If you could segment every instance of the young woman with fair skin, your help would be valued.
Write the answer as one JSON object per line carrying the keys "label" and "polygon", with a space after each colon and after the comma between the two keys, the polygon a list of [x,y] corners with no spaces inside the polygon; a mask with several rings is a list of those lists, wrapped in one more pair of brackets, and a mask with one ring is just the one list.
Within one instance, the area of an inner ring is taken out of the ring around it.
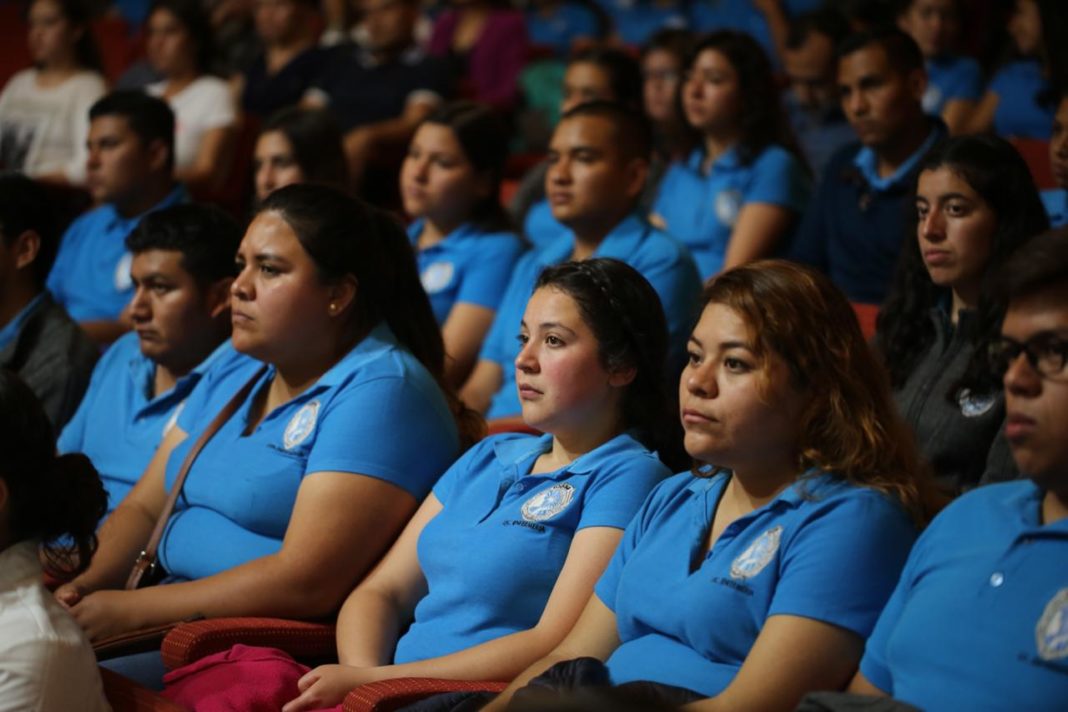
{"label": "young woman with fair skin", "polygon": [[332,186],[347,191],[349,182],[343,153],[341,132],[332,116],[326,110],[295,107],[290,107],[275,114],[264,124],[254,149],[253,160],[253,174],[256,202],[262,202],[273,190],[297,183],[314,183]]}
{"label": "young woman with fair skin", "polygon": [[233,98],[224,80],[208,75],[211,58],[211,29],[203,9],[193,0],[157,0],[146,22],[146,47],[148,58],[154,69],[163,76],[163,80],[148,86],[147,91],[166,100],[175,112],[176,124],[175,149],[175,178],[194,187],[212,189],[221,187],[225,183],[236,137],[236,111]]}
{"label": "young woman with fair skin", "polygon": [[688,64],[686,77],[680,89],[682,108],[696,146],[685,161],[675,161],[663,177],[653,212],[667,231],[689,245],[704,278],[742,263],[770,255],[791,230],[806,205],[809,193],[809,176],[799,157],[778,98],[770,65],[759,45],[745,34],[718,31],[701,42]]}
{"label": "young woman with fair skin", "polygon": [[[441,389],[442,345],[402,231],[385,215],[376,213],[338,192],[319,186],[293,185],[269,195],[247,232],[236,255],[239,271],[231,290],[234,348],[252,357],[238,368],[205,376],[217,380],[211,396],[186,405],[140,480],[100,530],[101,548],[87,571],[55,593],[94,640],[140,628],[202,616],[265,615],[305,618],[329,615],[393,540],[432,484],[457,455],[460,441],[471,442],[476,424],[450,393]],[[196,460],[160,547],[161,561],[175,583],[131,591],[118,590],[161,512],[166,495],[197,434],[248,381],[254,388],[235,414],[213,435]],[[415,450],[393,435],[398,423],[421,445]]]}
{"label": "young woman with fair skin", "polygon": [[[380,565],[350,596],[338,618],[339,665],[316,667],[298,682],[303,694],[284,708],[284,712],[322,708],[339,703],[348,690],[366,682],[402,677],[434,677],[454,679],[509,679],[555,646],[575,622],[622,534],[622,529],[647,493],[668,471],[635,437],[653,444],[666,402],[660,375],[666,350],[666,325],[653,289],[636,271],[615,260],[597,259],[547,268],[529,302],[518,334],[523,347],[515,363],[524,421],[547,435],[502,434],[475,447],[443,477]],[[512,484],[495,497],[503,482]]]}
{"label": "young woman with fair skin", "polygon": [[447,355],[446,373],[451,383],[462,384],[470,372],[508,282],[513,266],[523,252],[524,244],[514,232],[498,198],[507,149],[507,134],[496,115],[488,108],[471,102],[459,102],[440,108],[417,129],[401,168],[400,189],[406,213],[415,220],[408,231],[415,247],[422,280],[441,328]]}
{"label": "young woman with fair skin", "polygon": [[106,90],[98,54],[89,29],[89,14],[78,0],[37,0],[29,6],[27,40],[34,67],[20,72],[11,78],[0,95],[0,133],[4,137],[0,163],[8,170],[19,170],[36,179],[57,183],[83,184],[85,180],[87,117],[89,108]]}
{"label": "young woman with fair skin", "polygon": [[884,376],[870,354],[845,298],[822,275],[789,263],[768,260],[728,271],[706,286],[704,309],[689,341],[690,359],[680,378],[679,394],[686,449],[698,466],[659,485],[635,517],[575,627],[552,653],[527,669],[489,709],[500,709],[513,691],[554,664],[569,660],[542,677],[537,687],[578,687],[607,680],[659,703],[679,704],[704,698],[694,709],[792,710],[806,691],[839,688],[849,680],[863,649],[863,642],[893,585],[915,535],[915,526],[929,515],[922,470],[893,408]]}
{"label": "young woman with fair skin", "polygon": [[986,370],[982,359],[1003,315],[1004,306],[989,294],[989,285],[1011,253],[1048,226],[1043,207],[1025,162],[1007,141],[991,136],[964,136],[938,144],[924,160],[916,187],[914,235],[907,241],[893,287],[879,316],[875,343],[887,365],[899,410],[913,429],[921,450],[931,463],[940,483],[954,495],[992,477],[1007,478],[1015,472],[1005,441],[998,433],[1004,420],[1004,405],[997,386],[975,376]]}

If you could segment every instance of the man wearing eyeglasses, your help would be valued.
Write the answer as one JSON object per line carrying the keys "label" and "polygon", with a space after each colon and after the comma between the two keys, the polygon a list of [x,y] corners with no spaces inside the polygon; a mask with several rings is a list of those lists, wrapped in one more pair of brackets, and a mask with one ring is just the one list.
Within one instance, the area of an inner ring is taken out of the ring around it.
{"label": "man wearing eyeglasses", "polygon": [[971,709],[1063,710],[1068,699],[1068,364],[1068,228],[1037,236],[1017,252],[1006,266],[1003,293],[1009,302],[1000,337],[990,349],[990,364],[1003,378],[1007,415],[1006,436],[1023,479],[979,488],[958,499],[934,519],[914,547],[898,585],[869,640],[858,673],[850,687],[853,692],[887,695],[929,711]]}

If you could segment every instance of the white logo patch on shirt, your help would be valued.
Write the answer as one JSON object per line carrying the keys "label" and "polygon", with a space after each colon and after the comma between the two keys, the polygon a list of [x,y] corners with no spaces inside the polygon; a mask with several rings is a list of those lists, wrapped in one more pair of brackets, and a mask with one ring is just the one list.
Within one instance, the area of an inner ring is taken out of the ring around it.
{"label": "white logo patch on shirt", "polygon": [[962,389],[959,394],[958,401],[962,414],[966,417],[971,418],[979,417],[992,409],[997,401],[997,394],[974,395],[967,389]]}
{"label": "white logo patch on shirt", "polygon": [[559,483],[534,495],[523,504],[521,511],[523,518],[528,521],[537,522],[546,520],[561,512],[571,503],[575,491],[572,485],[565,483]]}
{"label": "white logo patch on shirt", "polygon": [[736,221],[741,208],[742,198],[740,191],[733,189],[721,190],[716,196],[714,206],[717,219],[724,225],[733,227]]}
{"label": "white logo patch on shirt", "polygon": [[126,252],[120,259],[116,266],[114,277],[114,285],[117,291],[124,291],[132,287],[132,280],[130,272],[132,261],[132,253]]}
{"label": "white logo patch on shirt", "polygon": [[425,290],[429,295],[440,291],[444,289],[451,283],[454,273],[454,265],[450,262],[437,262],[428,266],[423,272],[421,276],[421,282]]}
{"label": "white logo patch on shirt", "polygon": [[755,577],[766,567],[778,551],[783,530],[782,526],[775,526],[762,534],[733,561],[730,570],[731,578],[744,580]]}
{"label": "white logo patch on shirt", "polygon": [[315,429],[320,402],[317,400],[313,400],[302,407],[292,418],[284,431],[283,444],[286,450],[290,450],[306,440]]}
{"label": "white logo patch on shirt", "polygon": [[1068,657],[1068,588],[1062,589],[1050,600],[1036,626],[1036,642],[1039,654],[1044,660],[1058,660]]}

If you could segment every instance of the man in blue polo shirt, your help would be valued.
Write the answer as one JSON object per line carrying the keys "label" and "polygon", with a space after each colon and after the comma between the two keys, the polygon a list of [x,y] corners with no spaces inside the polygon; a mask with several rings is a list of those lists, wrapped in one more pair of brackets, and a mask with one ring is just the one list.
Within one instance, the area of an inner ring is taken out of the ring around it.
{"label": "man in blue polo shirt", "polygon": [[1003,376],[1006,407],[1005,434],[1023,479],[979,488],[962,496],[934,519],[913,548],[897,586],[872,633],[851,690],[862,693],[888,695],[928,711],[1009,708],[1035,712],[1063,710],[1068,699],[1068,375],[1068,230],[1062,229],[1041,234],[1019,249],[1004,267],[1002,295],[1009,301],[999,340],[991,346],[991,367]]}
{"label": "man in blue polo shirt", "polygon": [[105,354],[94,371],[88,392],[73,418],[61,434],[58,445],[60,452],[82,452],[88,456],[100,472],[109,496],[108,514],[118,505],[142,474],[163,436],[173,424],[183,403],[209,369],[227,369],[245,360],[227,342],[230,331],[229,288],[235,271],[234,258],[241,236],[240,228],[228,215],[213,207],[181,204],[147,215],[125,242],[133,256],[129,272],[134,292],[128,311],[135,332],[122,336]]}
{"label": "man in blue polo shirt", "polygon": [[923,57],[915,42],[898,29],[878,29],[848,37],[838,49],[838,84],[842,108],[861,142],[845,146],[832,157],[790,251],[790,257],[821,269],[855,302],[881,304],[888,290],[905,236],[909,198],[922,157],[946,132],[940,120],[926,115],[921,102],[927,85]]}
{"label": "man in blue polo shirt", "polygon": [[516,416],[521,410],[516,390],[514,362],[520,351],[518,337],[520,322],[539,273],[544,267],[569,260],[582,260],[591,257],[613,257],[628,263],[646,277],[660,297],[669,326],[673,365],[679,365],[694,315],[700,282],[694,260],[682,244],[662,231],[656,230],[635,213],[645,183],[651,151],[650,129],[639,114],[613,102],[595,101],[579,105],[565,113],[550,142],[546,190],[554,217],[570,231],[524,256],[518,262],[471,376],[461,391],[467,404],[493,418]]}
{"label": "man in blue polo shirt", "polygon": [[174,115],[166,102],[137,91],[118,91],[103,97],[92,106],[89,113],[87,180],[93,198],[100,206],[75,220],[64,235],[46,286],[54,297],[98,344],[107,345],[130,328],[130,321],[123,311],[133,291],[130,279],[130,257],[123,242],[145,213],[184,201],[186,191],[173,180]]}

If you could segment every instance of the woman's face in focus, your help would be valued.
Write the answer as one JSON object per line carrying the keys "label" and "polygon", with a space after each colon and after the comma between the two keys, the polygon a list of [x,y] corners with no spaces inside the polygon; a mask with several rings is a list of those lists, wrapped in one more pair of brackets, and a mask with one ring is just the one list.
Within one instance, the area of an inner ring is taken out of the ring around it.
{"label": "woman's face in focus", "polygon": [[309,345],[320,343],[331,330],[331,322],[343,313],[351,301],[339,304],[335,288],[321,280],[317,266],[304,249],[292,228],[278,212],[264,211],[252,221],[239,247],[236,260],[239,273],[231,286],[232,338],[235,349],[269,363],[282,363],[308,349]]}
{"label": "woman's face in focus", "polygon": [[788,365],[779,354],[770,353],[764,358],[758,356],[747,324],[736,310],[721,304],[711,303],[705,307],[689,341],[687,364],[679,381],[680,411],[685,435],[684,442],[686,451],[698,461],[740,472],[768,475],[796,474],[800,417],[808,399],[791,383]]}
{"label": "woman's face in focus", "polygon": [[255,147],[253,165],[256,194],[257,201],[262,201],[275,190],[289,185],[304,182],[305,177],[288,138],[280,131],[268,131],[260,136]]}
{"label": "woman's face in focus", "polygon": [[73,28],[58,4],[49,0],[38,0],[31,5],[28,15],[28,43],[32,59],[37,66],[47,67],[73,56],[75,44],[83,31]]}
{"label": "woman's face in focus", "polygon": [[166,77],[190,71],[195,71],[195,44],[187,28],[176,15],[166,9],[157,9],[149,18],[147,23],[146,50],[149,61],[155,69]]}
{"label": "woman's face in focus", "polygon": [[663,124],[671,121],[676,116],[676,92],[678,88],[681,69],[681,63],[673,53],[664,49],[654,49],[647,53],[642,62],[643,88],[643,96],[645,112],[654,123]]}
{"label": "woman's face in focus", "polygon": [[998,222],[997,215],[966,181],[947,166],[922,172],[918,181],[916,198],[917,224],[917,237],[922,258],[932,281],[940,287],[948,287],[971,303],[977,298],[983,275],[989,261]]}

